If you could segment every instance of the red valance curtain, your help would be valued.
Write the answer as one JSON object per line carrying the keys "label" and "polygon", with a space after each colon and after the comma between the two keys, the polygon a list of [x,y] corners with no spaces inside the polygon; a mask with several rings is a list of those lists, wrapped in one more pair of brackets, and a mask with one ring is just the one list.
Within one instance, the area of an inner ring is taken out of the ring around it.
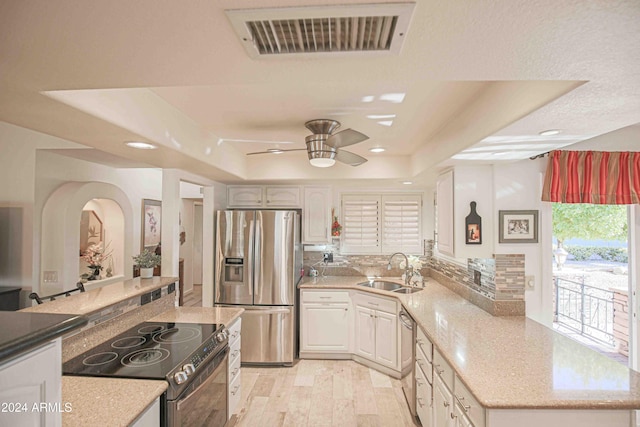
{"label": "red valance curtain", "polygon": [[612,204],[640,204],[640,152],[564,151],[560,150],[549,152],[549,156],[542,196],[543,201],[570,203]]}

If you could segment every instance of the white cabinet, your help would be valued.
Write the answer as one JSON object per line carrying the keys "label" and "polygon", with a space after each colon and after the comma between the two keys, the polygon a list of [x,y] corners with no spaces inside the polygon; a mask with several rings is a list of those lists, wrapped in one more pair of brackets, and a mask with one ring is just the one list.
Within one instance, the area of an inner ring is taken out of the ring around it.
{"label": "white cabinet", "polygon": [[437,248],[440,253],[454,257],[454,180],[453,169],[438,177],[436,187],[437,221]]}
{"label": "white cabinet", "polygon": [[259,186],[227,186],[227,203],[228,207],[249,208],[258,208],[263,206],[263,188]]}
{"label": "white cabinet", "polygon": [[230,418],[238,408],[241,397],[241,318],[238,318],[228,326],[229,336],[229,344],[228,373],[228,417]]}
{"label": "white cabinet", "polygon": [[61,337],[24,354],[0,364],[0,402],[9,406],[0,411],[0,426],[62,426],[61,412],[57,410],[34,410],[34,404],[38,408],[41,403],[46,403],[59,406],[61,411],[65,409],[62,403],[61,390]]}
{"label": "white cabinet", "polygon": [[301,208],[300,186],[227,186],[227,206],[231,208]]}
{"label": "white cabinet", "polygon": [[453,427],[453,421],[450,415],[452,408],[453,397],[451,392],[445,384],[442,378],[437,374],[434,379],[433,392],[433,425],[439,427]]}
{"label": "white cabinet", "polygon": [[324,243],[331,243],[331,226],[333,218],[331,218],[331,191],[330,187],[324,187],[304,186],[304,193],[303,220],[303,235],[302,242],[311,244]]}
{"label": "white cabinet", "polygon": [[341,291],[303,290],[301,300],[301,355],[303,356],[307,353],[350,353],[350,333],[351,329],[350,312],[351,302],[348,291]]}
{"label": "white cabinet", "polygon": [[432,365],[433,357],[433,345],[420,328],[418,328],[416,336],[415,351],[415,368],[416,394],[416,411],[423,427],[431,427],[433,425],[433,369]]}
{"label": "white cabinet", "polygon": [[265,207],[270,208],[297,208],[301,207],[300,187],[296,186],[286,186],[271,187],[267,186],[265,189],[266,198],[265,203]]}
{"label": "white cabinet", "polygon": [[395,370],[399,370],[398,349],[398,335],[397,306],[396,301],[364,293],[359,291],[356,295],[355,347],[354,352],[358,355]]}
{"label": "white cabinet", "polygon": [[131,427],[156,427],[161,425],[160,406],[160,399],[156,398],[153,403],[148,406],[145,410],[131,425]]}

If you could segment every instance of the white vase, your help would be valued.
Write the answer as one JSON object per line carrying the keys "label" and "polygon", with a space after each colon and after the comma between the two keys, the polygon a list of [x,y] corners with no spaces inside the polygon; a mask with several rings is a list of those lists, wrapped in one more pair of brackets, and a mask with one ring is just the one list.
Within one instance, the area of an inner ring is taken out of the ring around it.
{"label": "white vase", "polygon": [[152,267],[150,268],[140,268],[140,278],[149,278],[153,277],[153,272],[154,268]]}

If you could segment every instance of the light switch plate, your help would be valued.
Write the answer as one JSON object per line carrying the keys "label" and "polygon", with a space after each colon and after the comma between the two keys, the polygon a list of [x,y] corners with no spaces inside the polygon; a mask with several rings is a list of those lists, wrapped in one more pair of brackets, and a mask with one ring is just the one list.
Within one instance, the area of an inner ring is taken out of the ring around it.
{"label": "light switch plate", "polygon": [[529,275],[525,276],[525,289],[528,290],[533,290],[535,287],[535,276],[533,275]]}

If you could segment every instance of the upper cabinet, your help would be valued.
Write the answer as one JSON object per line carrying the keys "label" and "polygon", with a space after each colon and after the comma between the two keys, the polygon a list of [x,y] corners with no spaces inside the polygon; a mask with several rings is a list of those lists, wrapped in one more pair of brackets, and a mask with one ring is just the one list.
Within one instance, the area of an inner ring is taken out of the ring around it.
{"label": "upper cabinet", "polygon": [[453,170],[451,170],[438,177],[436,189],[436,207],[437,213],[436,218],[437,222],[436,226],[437,234],[437,247],[439,252],[446,255],[454,256],[454,206],[453,193],[454,189]]}
{"label": "upper cabinet", "polygon": [[[494,251],[495,231],[494,222],[493,197],[493,169],[489,164],[479,166],[465,166],[457,167],[440,175],[437,181],[436,190],[436,209],[437,251],[441,254],[461,259],[474,258],[492,258]],[[481,219],[480,239],[474,232],[475,239],[482,243],[468,243],[465,219],[471,212],[471,202],[476,202],[476,210]]]}
{"label": "upper cabinet", "polygon": [[231,208],[301,208],[301,190],[299,186],[227,186],[227,205]]}
{"label": "upper cabinet", "polygon": [[322,244],[331,243],[331,225],[332,221],[331,214],[331,188],[327,186],[304,186],[304,193],[303,220],[303,243],[314,244]]}

